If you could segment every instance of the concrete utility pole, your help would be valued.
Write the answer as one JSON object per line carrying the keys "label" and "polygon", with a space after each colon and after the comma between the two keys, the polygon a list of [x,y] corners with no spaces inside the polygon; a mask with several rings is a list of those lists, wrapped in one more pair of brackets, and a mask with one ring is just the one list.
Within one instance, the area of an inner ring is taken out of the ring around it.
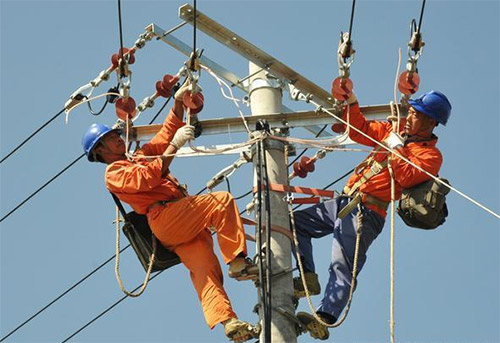
{"label": "concrete utility pole", "polygon": [[[281,313],[284,310],[290,314],[294,314],[293,298],[292,273],[286,273],[285,275],[275,278],[271,282],[271,297],[272,309],[271,338],[272,342],[292,343],[297,342],[295,324]],[[249,75],[253,75],[250,80],[250,89],[249,94],[252,115],[268,115],[282,112],[282,93],[280,84],[277,80],[266,77],[265,71],[257,72],[262,69],[250,61],[249,70]],[[288,178],[287,167],[284,155],[284,144],[273,140],[271,146],[265,141],[269,183],[288,184]],[[280,233],[271,232],[271,275],[291,268],[291,246],[289,238]],[[272,225],[276,225],[289,229],[289,222],[287,204],[283,199],[284,193],[270,191],[271,219]],[[264,322],[262,300],[259,298],[259,315],[262,324]],[[257,157],[254,155],[254,186],[257,185],[255,172]],[[264,333],[261,333],[260,342],[265,342]],[[262,217],[262,223],[266,223],[268,218]],[[266,208],[264,203],[261,208]],[[275,310],[279,308],[280,312]]]}

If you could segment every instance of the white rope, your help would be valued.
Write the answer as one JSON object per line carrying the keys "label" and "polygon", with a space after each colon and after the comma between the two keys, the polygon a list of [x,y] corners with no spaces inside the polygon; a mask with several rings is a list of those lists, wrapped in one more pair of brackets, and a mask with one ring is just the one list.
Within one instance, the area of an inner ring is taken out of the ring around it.
{"label": "white rope", "polygon": [[[232,100],[237,108],[238,111],[246,129],[250,135],[251,131],[248,126],[248,124],[243,113],[242,112],[240,107],[238,103],[240,100],[234,97],[231,87],[224,81],[219,77],[209,68],[207,66],[201,65],[201,69],[202,68],[208,72],[211,76],[215,78],[219,85],[221,90],[222,95],[227,99]],[[225,86],[228,90],[230,94],[230,96],[226,95],[224,91],[223,86]]]}
{"label": "white rope", "polygon": [[[332,112],[328,110],[323,108],[322,110],[330,115],[340,122],[350,127],[354,130],[384,149],[390,152],[396,156],[417,169],[427,175],[434,180],[439,183],[447,187],[482,209],[499,219],[500,219],[500,215],[480,203],[469,196],[460,191],[454,187],[442,181],[437,177],[428,172],[419,166],[410,161],[404,157],[395,150],[387,147],[380,142],[358,129],[338,116]],[[310,102],[316,106],[320,107],[322,106],[312,100]]]}
{"label": "white rope", "polygon": [[395,199],[395,182],[393,170],[391,164],[391,157],[389,154],[388,159],[388,169],[390,174],[391,180],[391,221],[390,244],[390,337],[391,343],[395,343]]}

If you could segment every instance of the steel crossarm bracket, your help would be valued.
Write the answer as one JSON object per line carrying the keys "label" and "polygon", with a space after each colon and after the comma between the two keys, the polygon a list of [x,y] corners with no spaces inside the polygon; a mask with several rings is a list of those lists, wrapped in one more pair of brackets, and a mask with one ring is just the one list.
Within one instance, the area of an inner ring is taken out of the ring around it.
{"label": "steel crossarm bracket", "polygon": [[[200,63],[213,71],[218,76],[231,83],[231,86],[235,86],[248,93],[249,91],[247,81],[240,81],[243,80],[230,71],[226,69],[219,64],[204,55],[200,56]],[[187,56],[190,56],[192,51],[192,47],[170,34],[165,35],[166,31],[157,25],[153,23],[146,27],[146,31],[150,32],[160,40],[166,43]],[[316,135],[321,131],[321,128],[317,126],[310,126],[304,128]],[[321,132],[320,137],[332,136],[327,132]],[[290,109],[283,105],[283,112],[294,112]]]}
{"label": "steel crossarm bracket", "polygon": [[[321,125],[337,123],[336,119],[327,113],[322,111],[302,111],[290,113],[280,113],[268,115],[258,115],[246,116],[245,119],[249,127],[255,127],[256,122],[261,119],[267,120],[273,129],[303,127],[307,127],[313,125]],[[225,118],[209,119],[200,121],[203,135],[226,134],[246,131],[242,118],[238,117]],[[134,126],[132,133],[132,140],[145,141],[152,139],[156,133],[161,129],[161,124],[154,125]],[[374,106],[367,106],[361,107],[361,110],[368,120],[385,120],[390,113],[390,105],[378,105]]]}
{"label": "steel crossarm bracket", "polygon": [[[222,44],[228,47],[265,70],[291,84],[302,93],[306,96],[310,96],[312,100],[326,108],[332,108],[335,102],[330,93],[306,78],[254,45],[225,27],[218,23],[201,12],[197,10],[196,19],[196,27]],[[179,17],[192,25],[194,17],[194,9],[190,4],[184,4],[179,9]]]}
{"label": "steel crossarm bracket", "polygon": [[[146,31],[150,32],[160,40],[166,43],[182,53],[189,57],[193,50],[189,45],[178,39],[171,34],[165,35],[166,31],[161,28],[153,23],[146,27]],[[199,59],[200,63],[213,71],[220,77],[221,77],[228,81],[233,85],[239,88],[248,93],[248,86],[243,83],[245,82],[240,82],[240,78],[233,73],[212,60],[202,55]]]}

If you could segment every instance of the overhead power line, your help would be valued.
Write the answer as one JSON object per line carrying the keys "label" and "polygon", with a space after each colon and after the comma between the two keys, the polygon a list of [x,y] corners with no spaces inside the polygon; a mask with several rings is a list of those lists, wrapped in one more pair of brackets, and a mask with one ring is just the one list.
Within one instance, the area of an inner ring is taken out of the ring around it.
{"label": "overhead power line", "polygon": [[[126,294],[125,296],[123,296],[109,307],[91,320],[72,334],[60,343],[64,343],[67,342],[72,338],[96,321],[103,316],[112,309],[128,297]],[[159,275],[166,270],[162,270],[160,271],[149,278],[149,282],[155,278]],[[137,286],[136,288],[132,290],[132,293],[137,291],[141,286],[142,288],[142,282],[141,285]]]}
{"label": "overhead power line", "polygon": [[47,186],[53,181],[67,170],[85,156],[85,154],[82,154],[78,157],[72,162],[53,177],[48,181],[29,196],[8,213],[5,215],[0,219],[0,223],[8,217],[33,197],[39,192]]}
{"label": "overhead power line", "polygon": [[0,160],[0,164],[2,163],[9,157],[13,154],[26,143],[32,138],[39,132],[43,129],[60,115],[64,112],[63,108],[61,111],[56,114],[50,119],[30,135],[22,142],[15,148],[4,157]]}
{"label": "overhead power line", "polygon": [[[115,258],[115,254],[99,266],[85,276],[57,297],[30,317],[20,324],[14,329],[10,331],[7,335],[0,339],[0,342],[2,342],[29,322],[35,318],[59,300],[78,286],[95,273]],[[130,244],[120,250],[120,254],[121,253],[130,247]]]}

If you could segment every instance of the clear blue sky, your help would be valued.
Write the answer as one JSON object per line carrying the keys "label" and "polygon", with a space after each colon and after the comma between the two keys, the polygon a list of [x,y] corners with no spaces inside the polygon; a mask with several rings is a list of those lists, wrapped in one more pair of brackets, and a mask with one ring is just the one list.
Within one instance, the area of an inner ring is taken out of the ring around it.
{"label": "clear blue sky", "polygon": [[[399,342],[499,342],[499,220],[452,192],[447,199],[451,214],[444,226],[433,232],[416,231],[398,221],[396,239],[396,337]],[[437,89],[447,94],[454,107],[448,127],[438,127],[439,145],[445,157],[441,175],[449,179],[454,186],[499,213],[499,149],[499,1],[428,1],[422,29],[426,45],[419,63],[422,91]],[[2,157],[63,107],[70,94],[110,65],[110,56],[119,49],[117,1],[13,1],[1,0],[1,61],[0,96]],[[1,290],[0,337],[4,335],[115,253],[114,205],[103,183],[104,166],[80,161],[1,224]],[[351,1],[198,1],[198,9],[228,27],[327,90],[337,73],[335,50],[340,32],[348,29]],[[222,328],[208,330],[187,271],[179,265],[155,279],[141,298],[128,299],[71,340],[77,342],[225,342]],[[411,19],[419,17],[421,1],[358,1],[352,36],[357,53],[351,72],[356,92],[363,105],[388,103],[392,98],[399,47],[405,57]],[[96,119],[82,106],[72,113],[66,126],[62,116],[1,165],[1,217],[81,154],[80,137],[91,122],[113,123],[116,119],[112,107]],[[388,342],[389,336],[389,224],[369,251],[368,261],[360,277],[351,312],[345,324],[331,332],[331,342]],[[114,265],[110,264],[12,336],[7,342],[60,342],[122,296],[114,277]],[[154,83],[166,73],[176,73],[186,58],[165,44],[154,40],[136,54],[131,94],[138,102],[154,92]],[[147,25],[154,22],[166,30],[179,23],[177,11],[181,1],[122,1],[124,45],[131,46]],[[195,194],[213,174],[233,162],[237,156],[176,159],[171,170]],[[366,154],[357,152],[335,152],[317,165],[317,171],[297,184],[321,188],[353,167]],[[205,35],[198,34],[198,45],[213,59],[241,77],[247,74],[247,61]],[[257,298],[253,284],[226,279],[226,288],[240,318],[254,323],[258,317],[251,312]],[[207,102],[201,118],[238,116],[233,104],[222,97],[215,81],[206,73],[201,80]],[[123,253],[121,269],[125,284],[131,289],[141,282],[144,274],[131,250]],[[322,283],[326,282],[331,240],[326,238],[316,242],[315,256]],[[231,188],[236,197],[251,188],[251,168],[247,164],[231,178]],[[241,135],[200,138],[199,143],[223,143],[242,141]],[[192,26],[186,26],[174,34],[190,45],[192,41]],[[161,100],[139,120],[144,125],[161,106]],[[96,95],[115,84],[115,76],[96,91]],[[284,99],[291,109],[312,108]],[[294,137],[312,137],[303,130],[294,130]],[[311,342],[309,335],[301,335],[299,342]],[[242,209],[250,199],[245,198],[237,204]],[[304,301],[299,309],[309,310]]]}

